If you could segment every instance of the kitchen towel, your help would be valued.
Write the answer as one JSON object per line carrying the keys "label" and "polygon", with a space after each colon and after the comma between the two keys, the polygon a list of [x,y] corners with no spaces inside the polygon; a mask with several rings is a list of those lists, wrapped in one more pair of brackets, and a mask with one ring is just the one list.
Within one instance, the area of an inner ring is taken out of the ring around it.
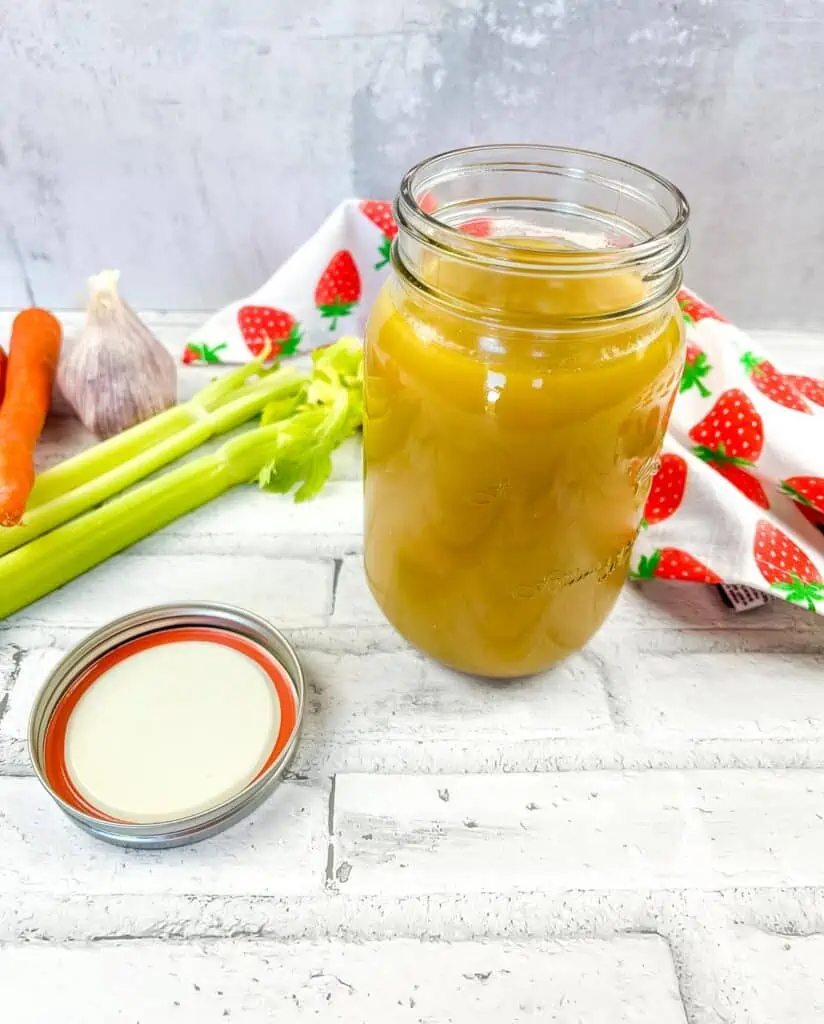
{"label": "kitchen towel", "polygon": [[[631,570],[634,577],[750,586],[824,615],[824,381],[779,369],[746,334],[685,288],[677,297],[686,323],[687,345],[686,363],[660,464],[645,506],[643,524],[633,551]],[[260,353],[268,341],[281,357],[317,348],[345,334],[363,334],[366,316],[388,270],[390,245],[397,231],[388,201],[349,200],[341,204],[314,235],[256,292],[216,313],[190,340],[183,355],[186,363],[238,363]]]}

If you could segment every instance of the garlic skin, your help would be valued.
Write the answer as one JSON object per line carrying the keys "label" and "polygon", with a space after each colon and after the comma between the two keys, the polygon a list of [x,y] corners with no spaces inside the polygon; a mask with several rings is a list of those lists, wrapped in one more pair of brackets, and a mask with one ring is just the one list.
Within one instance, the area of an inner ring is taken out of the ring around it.
{"label": "garlic skin", "polygon": [[119,271],[106,270],[90,278],[85,322],[74,345],[58,368],[58,384],[61,392],[85,427],[104,440],[171,407],[177,400],[177,370],[174,358],[154,336],[118,292]]}

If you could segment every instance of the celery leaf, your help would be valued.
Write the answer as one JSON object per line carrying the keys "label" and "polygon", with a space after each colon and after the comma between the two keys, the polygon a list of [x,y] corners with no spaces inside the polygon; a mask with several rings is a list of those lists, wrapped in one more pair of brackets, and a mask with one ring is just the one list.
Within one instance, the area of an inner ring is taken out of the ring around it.
{"label": "celery leaf", "polygon": [[326,483],[332,471],[332,452],[345,440],[361,427],[363,416],[363,355],[361,342],[355,338],[342,338],[331,346],[313,353],[312,374],[307,387],[296,396],[273,403],[263,411],[261,423],[266,426],[273,425],[277,433],[274,456],[262,469],[258,478],[261,488],[271,492],[287,494],[294,492],[294,501],[301,502],[315,497]]}

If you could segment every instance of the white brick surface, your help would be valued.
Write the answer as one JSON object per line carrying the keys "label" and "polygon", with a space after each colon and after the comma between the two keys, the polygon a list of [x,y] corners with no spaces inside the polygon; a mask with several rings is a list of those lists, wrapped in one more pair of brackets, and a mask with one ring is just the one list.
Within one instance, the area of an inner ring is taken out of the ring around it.
{"label": "white brick surface", "polygon": [[824,867],[819,856],[824,840],[824,771],[697,772],[649,771],[477,776],[409,776],[341,775],[336,778],[334,814],[336,878],[354,892],[436,893],[563,889],[719,888],[727,886],[824,885]]}
{"label": "white brick surface", "polygon": [[418,770],[444,770],[444,765],[458,766],[470,758],[492,767],[507,752],[523,746],[541,750],[552,738],[585,738],[590,742],[613,731],[599,667],[583,656],[573,656],[549,678],[540,678],[505,684],[481,683],[440,667],[414,653],[331,654],[308,650],[303,653],[310,691],[306,732],[298,758],[300,765],[328,766],[331,771],[400,767]]}
{"label": "white brick surface", "polygon": [[647,652],[627,673],[631,703],[630,716],[647,734],[708,738],[733,737],[757,738],[772,737],[817,737],[824,722],[824,652],[813,649],[786,654],[779,651],[709,651],[700,649],[681,652]]}
{"label": "white brick surface", "polygon": [[558,1024],[636,1024],[686,1024],[667,944],[655,936],[625,936],[607,942],[598,940],[525,944],[464,943],[451,945],[393,942],[358,945],[335,943],[198,943],[184,947],[156,942],[84,945],[67,948],[35,946],[0,949],[0,990],[6,1007],[15,1007],[14,1024],[77,1024],[121,1022],[192,1024],[257,1024],[276,1019],[298,1023],[321,1020],[330,1024],[409,1024],[413,1022],[491,1022],[554,1021]]}
{"label": "white brick surface", "polygon": [[824,843],[824,772],[811,770],[796,771],[700,772],[690,776],[697,793],[696,806],[711,846],[711,860],[720,885],[795,886],[824,886],[824,860],[820,857]]}
{"label": "white brick surface", "polygon": [[287,626],[311,625],[325,621],[330,607],[333,565],[328,562],[245,556],[201,555],[196,560],[186,555],[154,556],[127,553],[116,557],[11,617],[10,625],[35,622],[50,626],[98,626],[115,617],[154,604],[174,601],[211,600],[246,607]]}
{"label": "white brick surface", "polygon": [[355,481],[330,482],[313,502],[297,504],[288,496],[268,494],[253,486],[237,489],[141,543],[139,553],[167,555],[195,554],[199,556],[213,553],[217,544],[223,556],[338,556],[360,551],[362,543],[362,483]]}
{"label": "white brick surface", "polygon": [[[824,1018],[824,683],[824,620],[779,602],[738,617],[724,608],[713,588],[652,583],[626,588],[613,615],[586,651],[532,681],[492,685],[450,673],[410,650],[383,620],[363,575],[358,444],[339,452],[333,480],[317,502],[301,505],[251,489],[235,491],[0,625],[0,1013],[15,1024],[197,1021],[315,1020],[371,1022],[554,1020],[567,1024],[816,1024]],[[252,609],[285,627],[300,649],[309,681],[304,735],[288,781],[253,817],[211,841],[182,850],[143,854],[111,848],[76,831],[32,778],[24,739],[34,692],[64,651],[101,622],[141,605],[191,597],[229,601]],[[54,462],[84,441],[76,426],[67,421],[50,425],[39,452],[40,464]],[[181,391],[190,394],[210,374],[186,371]],[[172,317],[168,331],[179,343],[187,325]]]}
{"label": "white brick surface", "polygon": [[798,936],[769,934],[750,928],[738,928],[731,937],[730,950],[741,973],[741,986],[738,994],[737,1019],[752,1024],[816,1024],[824,1019],[824,935]]}
{"label": "white brick surface", "polygon": [[[499,759],[521,749],[540,752],[550,739],[571,738],[590,742],[597,735],[610,736],[612,727],[599,666],[583,655],[572,657],[549,678],[540,678],[505,684],[482,684],[444,669],[411,652],[360,654],[333,654],[304,649],[302,653],[309,688],[304,733],[295,766],[296,770],[310,769],[314,775],[375,767],[414,770],[443,770],[445,765],[460,766],[469,756],[493,769]],[[62,636],[51,646],[22,651],[14,663],[15,678],[5,715],[0,718],[0,757],[17,772],[29,771],[26,738],[30,710],[41,684],[71,644]]]}
{"label": "white brick surface", "polygon": [[67,819],[34,778],[0,778],[0,891],[7,899],[0,904],[13,902],[28,893],[41,893],[50,897],[133,894],[151,896],[191,896],[221,894],[290,895],[321,890],[325,881],[327,838],[327,793],[319,787],[286,783],[254,814],[219,836],[195,845],[162,852],[128,851],[106,844],[83,833]]}
{"label": "white brick surface", "polygon": [[36,695],[46,677],[64,655],[65,650],[54,647],[44,647],[21,652],[15,667],[15,675],[9,695],[5,714],[0,719],[0,758],[5,766],[12,767],[17,771],[28,771],[27,731],[30,712]]}
{"label": "white brick surface", "polygon": [[369,589],[364,572],[362,560],[358,558],[345,558],[341,565],[336,592],[335,610],[332,620],[333,624],[338,626],[355,625],[382,625],[385,621],[381,612]]}
{"label": "white brick surface", "polygon": [[398,893],[472,892],[594,888],[601,889],[677,885],[695,877],[694,852],[686,834],[680,778],[649,772],[632,776],[604,773],[593,774],[399,777],[344,774],[336,779],[334,817],[336,878],[350,890],[366,893],[392,891]]}

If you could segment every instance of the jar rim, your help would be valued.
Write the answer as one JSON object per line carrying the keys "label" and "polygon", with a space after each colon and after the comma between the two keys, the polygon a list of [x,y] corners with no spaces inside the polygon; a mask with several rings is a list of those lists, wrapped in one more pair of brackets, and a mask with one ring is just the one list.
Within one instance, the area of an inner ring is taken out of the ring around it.
{"label": "jar rim", "polygon": [[[665,265],[658,270],[670,272],[682,262],[688,250],[687,225],[690,214],[689,203],[680,189],[668,179],[637,163],[591,150],[542,144],[504,143],[459,148],[442,152],[417,163],[403,176],[395,202],[395,216],[400,227],[427,244],[502,266],[538,269],[537,249],[532,251],[512,240],[471,235],[439,218],[421,205],[421,198],[438,183],[488,168],[553,172],[606,185],[619,185],[626,194],[647,195],[624,180],[619,174],[629,172],[660,191],[671,200],[673,209],[664,227],[647,237],[622,245],[589,248],[570,254],[570,263],[565,272],[593,272],[648,263],[663,256]],[[604,171],[613,170],[620,176],[609,179],[598,173],[572,166],[572,158],[589,161]],[[460,160],[483,157],[466,168],[455,167]]]}

